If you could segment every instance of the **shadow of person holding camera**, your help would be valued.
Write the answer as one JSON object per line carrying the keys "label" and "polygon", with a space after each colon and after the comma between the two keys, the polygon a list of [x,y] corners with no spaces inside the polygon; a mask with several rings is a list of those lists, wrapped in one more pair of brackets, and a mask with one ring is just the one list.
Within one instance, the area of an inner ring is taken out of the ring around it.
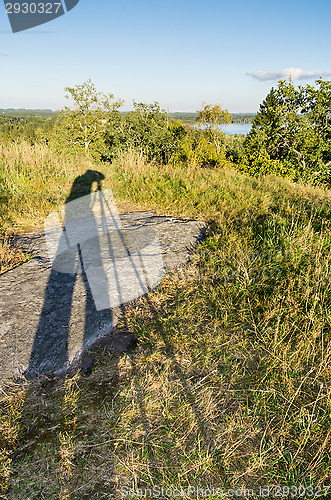
{"label": "shadow of person holding camera", "polygon": [[[62,226],[58,232],[60,236],[54,245],[55,255],[46,288],[44,302],[35,336],[28,367],[25,373],[26,378],[30,378],[42,373],[60,374],[65,371],[70,362],[68,348],[70,325],[74,323],[80,326],[79,330],[83,330],[83,338],[73,339],[74,343],[88,344],[93,337],[95,331],[100,328],[101,322],[110,329],[112,325],[112,317],[111,310],[97,311],[88,281],[79,241],[75,244],[71,245],[68,227],[77,227],[77,237],[87,231],[95,236],[97,232],[97,222],[91,206],[93,201],[88,195],[100,192],[102,188],[103,173],[93,170],[89,170],[75,179],[60,218]],[[94,258],[101,260],[100,250],[97,238],[94,236]],[[81,212],[79,202],[80,198],[85,201]],[[84,294],[84,308],[79,294]],[[74,292],[77,286],[77,298],[75,302]],[[77,202],[76,206],[71,210],[72,203]],[[102,290],[102,294],[107,294],[107,288]]]}

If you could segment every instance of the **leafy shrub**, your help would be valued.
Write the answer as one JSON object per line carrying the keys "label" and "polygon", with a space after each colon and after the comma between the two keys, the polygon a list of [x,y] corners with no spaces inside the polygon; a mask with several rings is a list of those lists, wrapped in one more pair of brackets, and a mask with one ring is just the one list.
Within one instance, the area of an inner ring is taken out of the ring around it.
{"label": "leafy shrub", "polygon": [[239,163],[239,161],[244,154],[244,144],[245,136],[241,134],[234,135],[227,135],[225,139],[225,154],[228,161],[235,163]]}
{"label": "leafy shrub", "polygon": [[188,165],[193,165],[201,167],[213,167],[222,166],[227,162],[224,143],[219,147],[217,147],[211,138],[208,130],[193,129],[188,126],[185,134],[178,143],[175,151],[172,157],[172,161],[175,163],[184,163]]}
{"label": "leafy shrub", "polygon": [[293,179],[295,176],[295,172],[293,168],[289,165],[285,165],[279,160],[275,159],[271,159],[269,155],[266,151],[260,150],[261,151],[256,151],[248,155],[243,155],[240,160],[240,163],[236,166],[239,170],[253,176],[272,174]]}
{"label": "leafy shrub", "polygon": [[106,133],[106,148],[109,158],[116,156],[119,151],[128,151],[135,150],[143,155],[147,160],[154,160],[163,163],[167,162],[172,154],[175,148],[177,140],[176,136],[180,135],[180,130],[179,126],[170,128],[168,125],[167,113],[161,109],[158,103],[150,104],[138,103],[134,102],[134,110],[127,113],[123,116],[112,117],[109,121]]}

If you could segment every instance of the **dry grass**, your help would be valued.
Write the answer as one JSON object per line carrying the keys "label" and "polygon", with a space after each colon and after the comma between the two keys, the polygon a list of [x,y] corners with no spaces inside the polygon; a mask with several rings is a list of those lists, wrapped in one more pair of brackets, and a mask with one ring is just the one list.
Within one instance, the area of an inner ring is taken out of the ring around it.
{"label": "dry grass", "polygon": [[[188,267],[166,278],[148,298],[140,298],[134,309],[127,309],[122,323],[138,337],[138,348],[130,355],[103,350],[96,354],[96,364],[91,375],[50,381],[45,378],[14,387],[5,396],[1,407],[3,487],[8,500],[51,498],[85,499],[120,498],[124,488],[186,488],[190,486],[227,488],[233,486],[254,489],[254,498],[260,498],[258,486],[271,485],[314,487],[305,498],[318,498],[318,488],[330,484],[331,398],[330,283],[330,191],[297,185],[274,177],[252,179],[230,168],[222,170],[203,170],[146,164],[132,153],[109,167],[99,167],[106,174],[105,187],[112,187],[117,199],[162,213],[199,217],[209,221],[209,235]],[[230,498],[218,495],[209,498]]]}
{"label": "dry grass", "polygon": [[56,155],[46,144],[32,145],[22,141],[17,143],[0,144],[0,274],[28,260],[31,256],[13,244],[15,235],[42,227],[45,218],[55,207],[64,203],[70,191],[74,179],[87,170],[95,167],[90,162],[83,158],[75,158]]}
{"label": "dry grass", "polygon": [[46,145],[30,145],[22,141],[18,143],[0,144],[0,188],[1,202],[0,209],[1,231],[8,230],[28,230],[41,226],[46,216],[53,207],[64,202],[67,195],[76,176],[86,171],[91,166],[88,162],[80,158],[71,158],[58,156]]}
{"label": "dry grass", "polygon": [[17,245],[13,242],[11,234],[5,233],[0,236],[0,274],[9,270],[21,264],[26,261],[30,259],[30,254],[24,251]]}

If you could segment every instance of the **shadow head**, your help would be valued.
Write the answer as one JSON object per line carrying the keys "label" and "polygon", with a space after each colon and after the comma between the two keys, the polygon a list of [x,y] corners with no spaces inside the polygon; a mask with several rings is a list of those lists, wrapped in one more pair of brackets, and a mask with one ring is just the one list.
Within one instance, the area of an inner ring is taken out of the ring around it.
{"label": "shadow head", "polygon": [[89,195],[93,190],[93,183],[97,183],[97,190],[101,191],[102,187],[102,182],[105,178],[104,174],[98,171],[94,170],[87,170],[85,173],[77,177],[74,181],[72,186],[71,191],[67,199],[66,198],[66,203],[67,203],[83,196]]}

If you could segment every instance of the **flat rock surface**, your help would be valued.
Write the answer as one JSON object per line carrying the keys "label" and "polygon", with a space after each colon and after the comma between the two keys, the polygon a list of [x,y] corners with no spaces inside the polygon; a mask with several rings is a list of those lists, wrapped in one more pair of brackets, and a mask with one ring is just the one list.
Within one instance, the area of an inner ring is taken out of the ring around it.
{"label": "flat rock surface", "polygon": [[[204,237],[206,226],[203,222],[157,216],[150,212],[134,212],[120,215],[122,226],[120,234],[112,234],[105,242],[97,241],[88,255],[85,247],[75,247],[77,265],[73,271],[63,266],[63,253],[51,262],[44,230],[19,237],[16,243],[35,254],[33,259],[0,276],[0,385],[6,379],[23,375],[32,376],[42,372],[59,374],[65,372],[85,349],[112,332],[121,311],[120,302],[130,302],[129,298],[141,296],[146,289],[152,289],[150,277],[154,274],[149,269],[154,257],[155,247],[160,249],[163,273],[186,263],[195,245]],[[98,279],[105,279],[111,291],[111,279],[116,280],[117,294],[108,293],[107,289],[95,290]],[[95,257],[97,247],[100,253],[99,260],[108,265],[96,267],[89,259],[91,255]],[[114,307],[102,308],[107,294],[106,301]],[[111,247],[111,252],[105,256],[105,248]],[[133,237],[139,234],[139,245]],[[154,246],[149,244],[155,235]],[[123,260],[124,253],[128,261]],[[125,242],[122,236],[125,232]]]}

